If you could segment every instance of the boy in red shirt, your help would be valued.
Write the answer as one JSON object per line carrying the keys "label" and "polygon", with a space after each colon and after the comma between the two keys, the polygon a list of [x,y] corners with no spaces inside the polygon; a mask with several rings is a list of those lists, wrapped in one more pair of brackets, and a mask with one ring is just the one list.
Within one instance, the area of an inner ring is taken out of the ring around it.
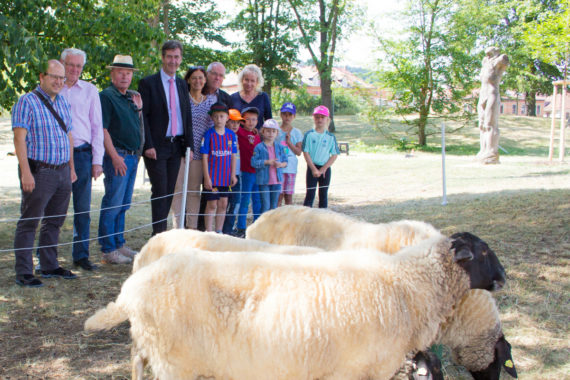
{"label": "boy in red shirt", "polygon": [[240,163],[242,187],[241,189],[242,193],[240,204],[236,236],[241,237],[245,237],[246,222],[248,209],[251,197],[254,222],[259,217],[261,206],[261,202],[258,187],[256,183],[256,171],[251,165],[251,159],[255,146],[261,142],[260,137],[256,128],[259,112],[257,108],[253,107],[248,107],[241,111],[244,122],[237,132],[238,142],[240,149]]}

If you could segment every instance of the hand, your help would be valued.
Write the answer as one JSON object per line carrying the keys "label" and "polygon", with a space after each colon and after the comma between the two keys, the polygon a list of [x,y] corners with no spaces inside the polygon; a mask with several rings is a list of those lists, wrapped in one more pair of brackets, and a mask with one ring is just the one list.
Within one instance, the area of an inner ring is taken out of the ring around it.
{"label": "hand", "polygon": [[156,160],[157,158],[156,152],[155,148],[150,148],[144,151],[144,156],[150,159],[152,159]]}
{"label": "hand", "polygon": [[238,181],[236,176],[234,174],[231,178],[231,182],[230,185],[231,187],[235,186]]}
{"label": "hand", "polygon": [[285,137],[286,141],[288,144],[292,144],[291,139],[290,131],[288,132],[287,132]]}
{"label": "hand", "polygon": [[312,170],[313,177],[317,178],[321,176],[321,173],[319,169],[316,168]]}
{"label": "hand", "polygon": [[102,166],[100,165],[95,164],[93,165],[92,166],[92,176],[95,181],[103,172]]}
{"label": "hand", "polygon": [[77,181],[77,175],[74,169],[75,168],[71,169],[70,170],[70,175],[71,183],[75,183],[73,182]]}
{"label": "hand", "polygon": [[275,159],[270,159],[272,160],[265,160],[264,164],[270,166],[275,166],[276,162]]}
{"label": "hand", "polygon": [[210,178],[204,178],[204,188],[207,190],[212,190],[212,183]]}
{"label": "hand", "polygon": [[112,163],[115,171],[115,175],[125,176],[126,175],[127,167],[125,163],[124,162],[124,158],[121,156],[117,154],[116,158],[112,158]]}
{"label": "hand", "polygon": [[32,174],[31,173],[27,173],[27,174],[22,173],[21,177],[21,181],[22,189],[25,192],[30,193],[34,190],[35,186],[35,180]]}
{"label": "hand", "polygon": [[136,93],[133,92],[132,95],[132,99],[134,103],[137,107],[138,109],[142,109],[143,107],[142,99],[141,96],[138,92]]}

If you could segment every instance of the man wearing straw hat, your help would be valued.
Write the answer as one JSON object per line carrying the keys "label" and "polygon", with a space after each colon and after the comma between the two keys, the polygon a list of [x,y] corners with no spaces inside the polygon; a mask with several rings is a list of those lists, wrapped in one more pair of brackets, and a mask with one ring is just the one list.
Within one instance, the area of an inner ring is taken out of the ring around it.
{"label": "man wearing straw hat", "polygon": [[105,153],[103,159],[103,166],[105,194],[102,200],[99,225],[99,241],[103,255],[102,259],[103,263],[116,264],[130,263],[136,253],[125,245],[124,233],[125,225],[125,215],[130,206],[139,159],[144,141],[144,131],[140,115],[143,106],[140,94],[129,89],[135,69],[131,55],[116,55],[112,64],[106,67],[110,69],[111,86],[100,92],[100,96],[103,120]]}

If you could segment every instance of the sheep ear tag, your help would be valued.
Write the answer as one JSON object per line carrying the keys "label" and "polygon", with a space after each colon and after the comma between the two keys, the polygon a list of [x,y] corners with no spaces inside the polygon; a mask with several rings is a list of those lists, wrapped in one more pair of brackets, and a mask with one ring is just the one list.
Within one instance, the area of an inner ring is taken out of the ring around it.
{"label": "sheep ear tag", "polygon": [[454,261],[457,262],[469,261],[473,259],[473,255],[471,251],[467,248],[462,248],[458,250],[457,249],[455,250]]}
{"label": "sheep ear tag", "polygon": [[516,368],[513,362],[511,352],[511,346],[509,342],[502,335],[497,342],[495,346],[497,358],[503,363],[503,367],[508,374],[514,378],[518,378]]}

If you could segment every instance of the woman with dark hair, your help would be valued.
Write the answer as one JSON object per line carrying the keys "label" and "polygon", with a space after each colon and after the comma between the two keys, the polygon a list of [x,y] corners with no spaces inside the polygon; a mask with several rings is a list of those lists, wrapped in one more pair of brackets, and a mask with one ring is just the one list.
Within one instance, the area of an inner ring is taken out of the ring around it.
{"label": "woman with dark hair", "polygon": [[259,131],[265,120],[272,119],[271,103],[268,94],[262,91],[261,88],[263,87],[264,81],[261,69],[256,64],[249,64],[244,67],[238,76],[238,83],[240,91],[233,94],[231,96],[234,108],[239,110],[240,112],[246,108],[255,107],[259,111],[258,118],[257,129]]}
{"label": "woman with dark hair", "polygon": [[[206,72],[203,66],[191,66],[187,72],[184,78],[188,84],[190,99],[190,104],[192,115],[192,130],[193,134],[192,153],[188,176],[188,191],[185,209],[186,211],[185,224],[187,228],[196,229],[197,227],[200,204],[200,187],[203,180],[202,161],[201,163],[200,144],[205,132],[213,125],[208,113],[212,104],[216,103],[218,97],[214,94],[206,95],[202,94],[206,81]],[[174,217],[173,228],[179,228],[180,212],[182,200],[182,194],[176,194],[181,192],[183,187],[185,164],[185,158],[183,158],[178,176],[175,193],[172,204],[172,209]]]}

